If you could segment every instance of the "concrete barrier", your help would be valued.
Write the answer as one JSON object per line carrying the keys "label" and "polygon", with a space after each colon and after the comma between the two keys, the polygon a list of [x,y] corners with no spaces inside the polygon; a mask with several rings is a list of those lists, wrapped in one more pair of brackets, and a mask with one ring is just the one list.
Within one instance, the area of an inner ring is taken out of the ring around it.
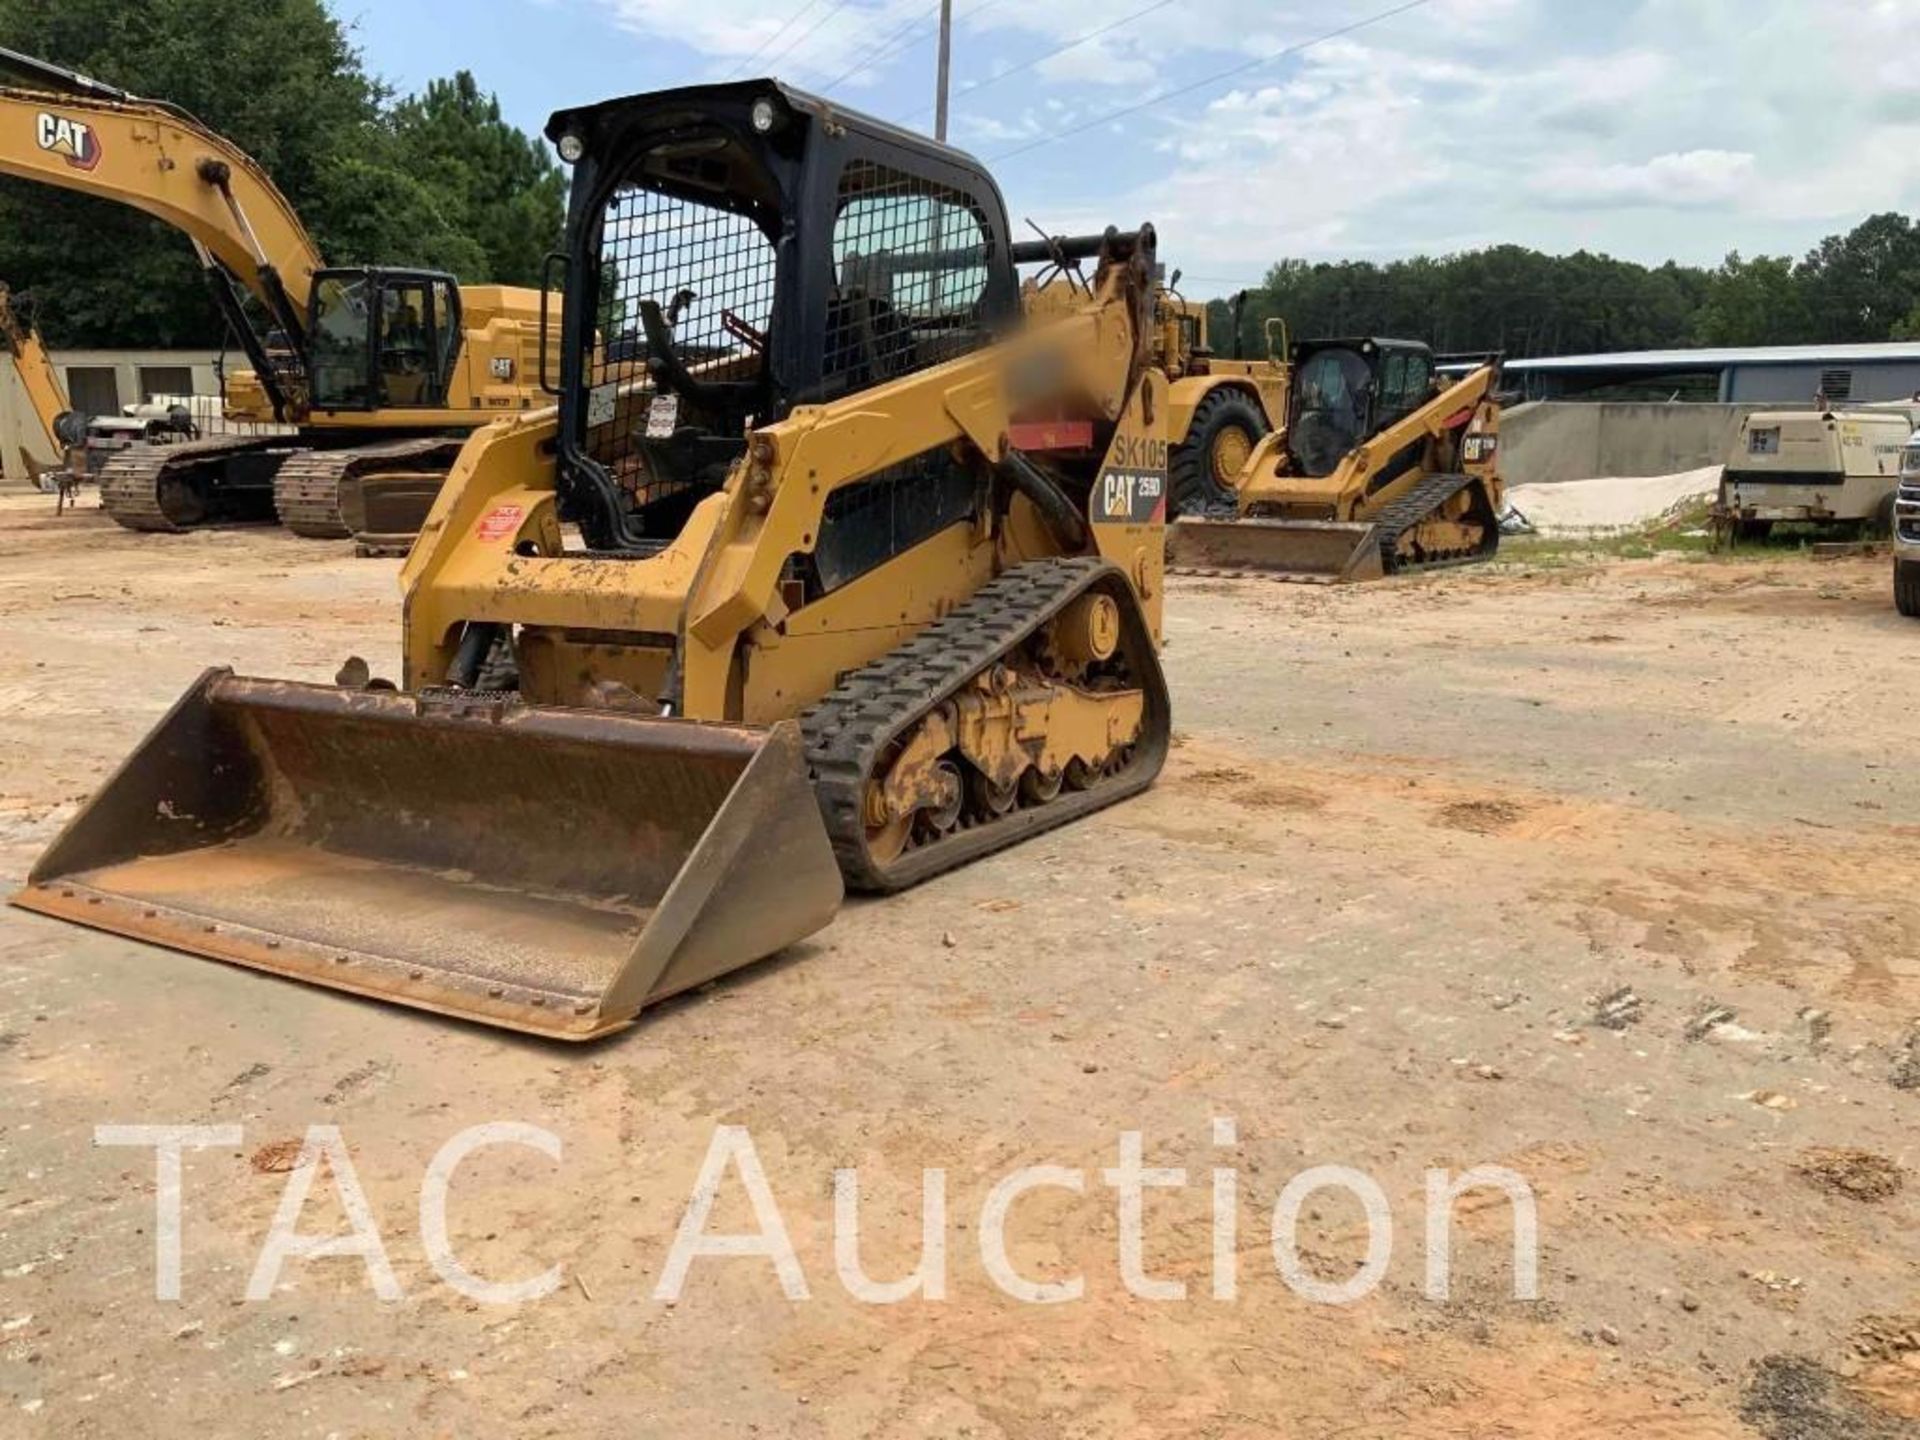
{"label": "concrete barrier", "polygon": [[1555,483],[1600,477],[1672,474],[1724,462],[1746,415],[1763,406],[1740,404],[1624,402],[1533,402],[1506,409],[1501,422],[1501,473],[1508,484]]}

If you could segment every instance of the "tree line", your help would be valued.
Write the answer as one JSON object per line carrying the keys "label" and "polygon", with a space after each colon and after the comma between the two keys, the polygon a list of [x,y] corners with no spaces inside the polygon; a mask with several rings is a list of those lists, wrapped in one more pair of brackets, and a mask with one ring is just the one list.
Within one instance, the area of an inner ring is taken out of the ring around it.
{"label": "tree line", "polygon": [[[0,0],[0,43],[185,109],[256,157],[292,203],[330,264],[418,265],[450,271],[463,281],[537,285],[542,258],[562,229],[566,180],[542,142],[504,121],[497,101],[464,72],[403,98],[368,70],[348,31],[319,0]],[[1681,346],[1857,342],[1920,337],[1920,223],[1888,212],[1823,241],[1802,258],[1730,255],[1717,267],[1637,264],[1585,251],[1557,257],[1515,245],[1389,262],[1280,260],[1246,297],[1239,338],[1247,353],[1259,353],[1265,320],[1282,317],[1295,335],[1381,334],[1425,340],[1441,351],[1500,350],[1513,357]],[[36,298],[40,325],[56,346],[217,347],[222,329],[184,236],[125,207],[27,182],[0,179],[0,280]],[[1215,302],[1214,335],[1230,335],[1229,307]]]}
{"label": "tree line", "polygon": [[[178,105],[255,157],[290,201],[329,264],[419,266],[450,271],[464,282],[539,284],[542,256],[556,243],[563,221],[566,179],[542,143],[503,120],[498,102],[464,71],[403,98],[367,69],[346,28],[317,0],[0,0],[0,43],[131,92]],[[0,280],[35,298],[39,326],[55,346],[218,347],[223,329],[187,239],[173,229],[121,205],[25,181],[0,179]]]}
{"label": "tree line", "polygon": [[[1282,317],[1294,336],[1382,335],[1424,340],[1441,352],[1502,351],[1511,358],[1638,349],[1791,344],[1824,344],[1920,339],[1920,223],[1894,212],[1870,217],[1845,234],[1830,236],[1801,258],[1731,254],[1717,267],[1638,264],[1584,251],[1558,257],[1511,244],[1445,257],[1419,257],[1391,262],[1282,260],[1270,269],[1263,284],[1247,292],[1239,332],[1244,354],[1261,354],[1266,319]],[[1231,335],[1231,307],[1216,300],[1212,317],[1216,335]]]}

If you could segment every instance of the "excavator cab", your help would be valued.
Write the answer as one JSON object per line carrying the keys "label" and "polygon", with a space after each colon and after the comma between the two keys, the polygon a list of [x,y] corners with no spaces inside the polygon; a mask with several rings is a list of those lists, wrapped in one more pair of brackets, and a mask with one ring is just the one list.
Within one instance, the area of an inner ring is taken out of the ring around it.
{"label": "excavator cab", "polygon": [[461,346],[461,304],[457,280],[443,272],[368,268],[328,268],[315,274],[309,306],[310,402],[314,411],[359,411],[444,408]]}

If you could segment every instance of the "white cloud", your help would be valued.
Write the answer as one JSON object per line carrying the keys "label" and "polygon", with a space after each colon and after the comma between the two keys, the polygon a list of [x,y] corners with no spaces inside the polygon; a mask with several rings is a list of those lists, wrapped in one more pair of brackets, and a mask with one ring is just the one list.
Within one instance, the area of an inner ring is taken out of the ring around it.
{"label": "white cloud", "polygon": [[1104,36],[1052,55],[1035,67],[1032,73],[1049,82],[1081,82],[1109,86],[1139,86],[1155,78],[1158,69],[1153,59],[1131,44]]}
{"label": "white cloud", "polygon": [[1757,159],[1750,153],[1705,149],[1658,155],[1642,163],[1571,164],[1555,165],[1532,178],[1527,189],[1547,203],[1572,207],[1605,207],[1617,205],[1663,206],[1682,209],[1725,205],[1753,187]]}
{"label": "white cloud", "polygon": [[[1920,208],[1920,0],[1438,0],[1275,61],[1264,58],[1380,11],[1389,0],[1177,0],[1115,26],[1150,0],[956,0],[954,137],[988,158],[1019,149],[995,169],[1016,216],[1031,213],[1051,229],[1155,220],[1166,258],[1195,275],[1254,280],[1279,257],[1386,256],[1513,242],[1562,251],[1585,246],[1644,260],[1714,261],[1727,251],[1797,253],[1876,209]],[[624,29],[693,54],[691,78],[717,78],[765,46],[754,63],[911,125],[926,125],[933,0],[819,0],[779,40],[765,44],[806,0],[571,0],[610,13]],[[1257,59],[1244,73],[1107,123],[1112,112]],[[1110,25],[1114,29],[1056,54],[1048,52]],[[1032,150],[1033,140],[1088,128]]]}
{"label": "white cloud", "polygon": [[854,88],[870,82],[877,70],[929,33],[931,25],[924,0],[699,0],[594,0],[620,28],[633,34],[686,47],[709,61],[709,73],[685,79],[715,79],[731,73],[774,73],[809,83],[837,82]]}

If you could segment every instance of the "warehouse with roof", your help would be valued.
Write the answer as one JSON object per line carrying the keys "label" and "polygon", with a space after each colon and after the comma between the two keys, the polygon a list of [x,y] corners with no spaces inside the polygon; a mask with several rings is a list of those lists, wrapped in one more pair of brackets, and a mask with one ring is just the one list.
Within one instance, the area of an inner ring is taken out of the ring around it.
{"label": "warehouse with roof", "polygon": [[1909,400],[1920,392],[1920,341],[1840,345],[1807,345],[1638,351],[1511,360],[1505,366],[1507,383],[1530,399],[1676,399],[1750,405],[1811,404],[1818,394],[1835,404]]}

